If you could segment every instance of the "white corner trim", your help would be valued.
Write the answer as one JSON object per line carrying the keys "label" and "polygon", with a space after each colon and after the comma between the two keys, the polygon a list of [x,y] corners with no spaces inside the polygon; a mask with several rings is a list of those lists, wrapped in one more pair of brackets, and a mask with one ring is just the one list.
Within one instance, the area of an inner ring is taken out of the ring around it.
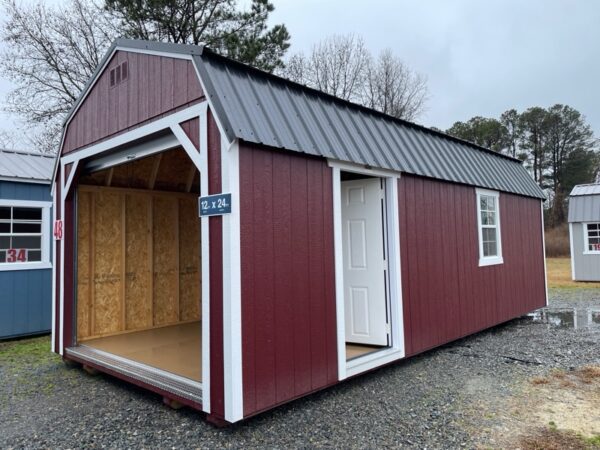
{"label": "white corner trim", "polygon": [[243,419],[243,388],[242,365],[242,328],[241,305],[241,275],[240,220],[239,169],[239,143],[236,139],[230,146],[222,133],[221,140],[222,192],[231,192],[231,213],[223,216],[223,338],[224,360],[224,390],[225,420],[235,422]]}
{"label": "white corner trim", "polygon": [[[52,221],[51,225],[52,235],[51,237],[52,241],[52,291],[51,295],[52,301],[52,308],[51,313],[52,317],[51,348],[51,352],[55,353],[57,349],[55,347],[55,340],[57,331],[56,326],[56,313],[57,315],[56,306],[57,299],[56,292],[56,283],[57,271],[56,262],[57,242],[53,234],[54,224],[56,220],[57,199],[55,194],[52,201]],[[54,186],[53,182],[52,186]]]}
{"label": "white corner trim", "polygon": [[[343,162],[328,160],[328,164],[332,168],[333,196],[333,217],[336,297],[337,348],[338,356],[338,380],[342,380],[396,360],[402,359],[405,355],[403,306],[401,275],[401,266],[398,182],[401,176],[398,172],[374,170]],[[379,177],[385,179],[386,201],[386,243],[388,250],[388,272],[389,302],[391,318],[391,328],[392,346],[364,356],[347,361],[345,345],[345,299],[343,269],[342,212],[341,170]]]}
{"label": "white corner trim", "polygon": [[571,270],[572,280],[576,282],[575,256],[574,253],[574,245],[573,240],[574,242],[573,231],[573,223],[569,223],[569,232],[570,246],[571,266]]}
{"label": "white corner trim", "polygon": [[[500,207],[500,192],[486,189],[476,188],[476,203],[477,225],[479,256],[478,266],[481,267],[503,264],[504,262],[502,254],[501,214]],[[497,255],[485,257],[483,249],[483,242],[480,203],[480,197],[482,195],[495,197],[496,201],[496,217],[497,223],[495,227],[497,231],[496,235],[497,239]]]}
{"label": "white corner trim", "polygon": [[548,289],[547,274],[546,251],[545,238],[545,234],[544,215],[543,200],[540,200],[541,224],[542,243],[542,247],[544,264],[544,281],[546,301],[546,306],[548,306],[549,302]]}
{"label": "white corner trim", "polygon": [[60,203],[61,207],[60,214],[60,219],[63,220],[63,238],[61,239],[59,244],[60,248],[60,269],[59,292],[59,322],[60,326],[59,335],[59,354],[64,356],[64,334],[65,330],[64,323],[64,282],[65,274],[64,270],[65,266],[64,249],[65,235],[66,237],[65,228],[65,200],[64,187],[65,183],[64,168],[64,164],[61,164],[59,186],[61,187],[60,192]]}
{"label": "white corner trim", "polygon": [[[210,415],[211,409],[210,379],[211,369],[210,344],[210,237],[209,218],[205,216],[200,218],[201,224],[201,248],[202,284],[201,282],[202,296],[202,370],[202,410]],[[208,172],[208,157],[207,112],[205,107],[200,113],[199,127],[200,147],[199,151],[200,155],[200,195],[205,196],[209,195]]]}

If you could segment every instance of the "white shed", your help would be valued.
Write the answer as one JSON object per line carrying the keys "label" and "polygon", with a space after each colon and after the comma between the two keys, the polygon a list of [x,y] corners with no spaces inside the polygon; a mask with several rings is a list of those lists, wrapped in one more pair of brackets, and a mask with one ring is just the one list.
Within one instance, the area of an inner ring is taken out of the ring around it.
{"label": "white shed", "polygon": [[572,278],[576,281],[600,281],[600,184],[575,185],[570,195],[568,220],[569,224],[572,270]]}

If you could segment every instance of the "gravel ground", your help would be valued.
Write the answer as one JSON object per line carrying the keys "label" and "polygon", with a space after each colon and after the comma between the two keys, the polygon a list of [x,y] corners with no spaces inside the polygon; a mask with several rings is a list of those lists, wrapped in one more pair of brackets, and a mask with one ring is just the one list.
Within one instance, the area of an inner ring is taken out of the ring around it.
{"label": "gravel ground", "polygon": [[[186,409],[175,411],[164,406],[159,397],[104,375],[93,377],[77,368],[69,368],[52,355],[35,361],[0,362],[0,448],[65,448],[196,447],[200,448],[231,447],[350,447],[371,448],[389,446],[400,448],[473,448],[479,444],[477,431],[493,425],[493,414],[473,416],[473,407],[484,401],[489,412],[502,403],[495,401],[511,396],[520,382],[558,368],[567,370],[590,364],[599,364],[600,326],[578,329],[557,327],[527,319],[519,319],[509,323],[456,342],[294,402],[227,429],[214,428],[203,420],[202,414]],[[600,290],[551,291],[551,307],[600,308]]]}

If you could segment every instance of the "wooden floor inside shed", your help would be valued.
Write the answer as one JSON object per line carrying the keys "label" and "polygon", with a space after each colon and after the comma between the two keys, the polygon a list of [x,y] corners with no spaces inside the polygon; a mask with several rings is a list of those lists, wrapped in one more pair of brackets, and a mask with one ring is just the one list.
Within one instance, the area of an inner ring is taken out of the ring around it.
{"label": "wooden floor inside shed", "polygon": [[196,381],[201,382],[202,339],[201,334],[201,321],[192,322],[105,337],[86,340],[83,345],[107,352],[127,359],[153,367]]}
{"label": "wooden floor inside shed", "polygon": [[374,352],[375,352],[387,347],[372,346],[368,345],[354,344],[346,343],[346,360],[353,359]]}

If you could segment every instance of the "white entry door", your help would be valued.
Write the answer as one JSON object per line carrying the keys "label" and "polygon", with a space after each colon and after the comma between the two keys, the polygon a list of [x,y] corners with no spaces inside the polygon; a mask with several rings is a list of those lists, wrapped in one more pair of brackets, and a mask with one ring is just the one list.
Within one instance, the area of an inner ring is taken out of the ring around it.
{"label": "white entry door", "polygon": [[386,263],[384,253],[384,220],[383,216],[384,192],[381,178],[366,178],[341,182],[342,206],[342,231],[344,268],[345,326],[346,342],[384,346],[389,345],[386,306],[387,306],[385,280]]}

